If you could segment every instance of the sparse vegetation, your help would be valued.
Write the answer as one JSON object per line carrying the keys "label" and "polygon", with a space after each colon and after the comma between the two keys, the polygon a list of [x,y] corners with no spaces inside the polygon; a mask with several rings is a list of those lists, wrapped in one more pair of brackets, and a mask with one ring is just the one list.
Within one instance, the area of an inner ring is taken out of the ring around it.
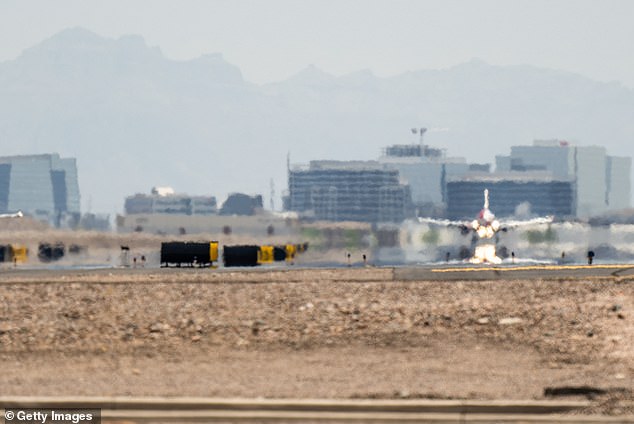
{"label": "sparse vegetation", "polygon": [[531,244],[547,243],[551,243],[557,241],[557,233],[553,229],[549,227],[549,228],[543,231],[536,230],[532,230],[526,231],[522,236]]}
{"label": "sparse vegetation", "polygon": [[321,230],[317,228],[309,227],[303,227],[300,231],[302,239],[307,240],[315,249],[320,250],[324,248],[324,236]]}
{"label": "sparse vegetation", "polygon": [[355,229],[346,229],[344,232],[344,242],[346,249],[352,250],[358,248],[362,247],[362,235],[360,231]]}
{"label": "sparse vegetation", "polygon": [[430,229],[422,235],[421,239],[423,243],[430,245],[435,245],[439,242],[440,236],[439,231],[435,229]]}

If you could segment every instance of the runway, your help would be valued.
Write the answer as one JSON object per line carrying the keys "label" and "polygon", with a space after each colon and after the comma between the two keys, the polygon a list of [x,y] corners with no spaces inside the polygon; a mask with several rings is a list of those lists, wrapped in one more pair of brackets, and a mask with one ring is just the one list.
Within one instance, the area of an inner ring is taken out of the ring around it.
{"label": "runway", "polygon": [[617,279],[634,277],[634,264],[605,264],[583,265],[545,265],[461,265],[406,267],[394,267],[394,279],[402,281],[416,281],[441,280],[445,281],[458,280],[502,280],[541,279],[551,280],[560,279],[572,280],[587,279]]}
{"label": "runway", "polygon": [[96,267],[87,269],[8,268],[0,271],[0,283],[19,281],[36,283],[41,282],[67,282],[75,278],[86,279],[92,282],[125,282],[132,277],[140,283],[152,283],[169,276],[172,280],[187,282],[193,278],[217,282],[223,280],[223,276],[230,276],[232,281],[247,281],[253,283],[275,281],[280,277],[287,282],[301,281],[300,275],[308,271],[314,274],[317,279],[357,282],[412,281],[466,281],[503,280],[572,280],[609,279],[626,280],[634,277],[634,264],[595,264],[591,265],[573,264],[558,265],[554,264],[525,264],[477,265],[458,263],[438,263],[426,265],[378,266],[356,264],[351,266],[330,264],[313,266],[309,264],[286,266],[276,266],[217,268],[131,268]]}

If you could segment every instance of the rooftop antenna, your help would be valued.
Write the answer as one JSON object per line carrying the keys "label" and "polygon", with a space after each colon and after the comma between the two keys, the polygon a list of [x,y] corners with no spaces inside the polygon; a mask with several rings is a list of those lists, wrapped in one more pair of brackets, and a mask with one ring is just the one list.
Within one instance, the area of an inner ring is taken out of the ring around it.
{"label": "rooftop antenna", "polygon": [[427,130],[427,128],[420,128],[419,132],[420,136],[420,142],[421,148],[424,144],[423,143],[423,137],[425,133]]}
{"label": "rooftop antenna", "polygon": [[419,129],[417,128],[412,128],[411,130],[413,134],[420,134],[419,138],[420,154],[422,156],[424,155],[424,151],[425,151],[424,147],[423,138],[424,135],[427,130],[427,128],[423,127]]}

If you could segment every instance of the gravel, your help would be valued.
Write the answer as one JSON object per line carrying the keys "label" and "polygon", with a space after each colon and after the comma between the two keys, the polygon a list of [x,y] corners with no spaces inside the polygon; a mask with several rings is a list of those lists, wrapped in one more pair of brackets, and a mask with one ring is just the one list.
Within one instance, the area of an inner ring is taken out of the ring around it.
{"label": "gravel", "polygon": [[[389,269],[354,269],[239,272],[138,270],[86,272],[7,272],[0,275],[0,356],[4,365],[0,378],[5,394],[256,396],[273,397],[414,397],[492,399],[497,398],[543,398],[545,387],[588,386],[604,389],[608,395],[596,400],[595,412],[631,413],[634,376],[634,283],[626,280],[568,281],[514,281],[406,282],[392,281]],[[611,402],[617,392],[619,401]]]}

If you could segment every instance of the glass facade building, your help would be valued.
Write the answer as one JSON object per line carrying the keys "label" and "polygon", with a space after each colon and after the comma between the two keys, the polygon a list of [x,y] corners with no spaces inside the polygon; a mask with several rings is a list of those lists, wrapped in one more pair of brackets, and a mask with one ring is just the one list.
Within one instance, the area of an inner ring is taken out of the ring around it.
{"label": "glass facade building", "polygon": [[630,207],[631,196],[630,191],[631,158],[608,156],[605,148],[600,146],[574,146],[565,141],[553,140],[536,140],[532,146],[512,146],[510,156],[496,156],[496,172],[520,172],[545,171],[549,173],[556,179],[570,179],[575,182],[576,192],[576,210],[578,216],[585,217],[600,214],[609,210],[616,210]]}
{"label": "glass facade building", "polygon": [[408,185],[400,184],[398,170],[384,169],[375,161],[351,161],[347,162],[331,161],[311,161],[309,169],[297,169],[289,170],[289,189],[288,210],[312,216],[316,219],[334,221],[389,222],[400,222],[405,218],[407,210],[411,202],[411,196]]}
{"label": "glass facade building", "polygon": [[32,155],[0,157],[0,213],[7,213],[19,211],[40,217],[46,217],[53,222],[64,216],[80,214],[80,198],[76,162],[75,158],[62,158],[57,154],[44,154],[40,155]]}
{"label": "glass facade building", "polygon": [[473,219],[481,210],[483,203],[483,193],[485,189],[489,190],[490,209],[499,217],[508,217],[520,215],[519,211],[529,215],[540,216],[553,215],[559,217],[570,217],[576,214],[575,208],[576,204],[574,182],[569,180],[555,180],[549,177],[531,176],[508,176],[485,176],[465,178],[455,181],[449,181],[447,185],[448,204],[447,211],[447,217],[451,219]]}

